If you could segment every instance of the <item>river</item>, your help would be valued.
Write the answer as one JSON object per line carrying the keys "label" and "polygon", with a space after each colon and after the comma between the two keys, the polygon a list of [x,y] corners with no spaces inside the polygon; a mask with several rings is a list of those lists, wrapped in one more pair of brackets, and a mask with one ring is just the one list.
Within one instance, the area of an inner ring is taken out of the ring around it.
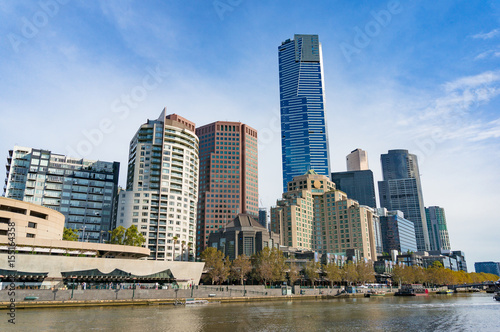
{"label": "river", "polygon": [[2,311],[2,320],[0,324],[0,331],[168,331],[357,331],[500,331],[500,302],[494,301],[491,294],[476,293],[459,295],[434,295],[423,297],[383,297],[306,301],[272,302],[257,302],[226,304],[213,304],[194,306],[173,306],[169,305],[125,307],[101,307],[58,309],[17,309],[15,328],[7,322],[6,311]]}

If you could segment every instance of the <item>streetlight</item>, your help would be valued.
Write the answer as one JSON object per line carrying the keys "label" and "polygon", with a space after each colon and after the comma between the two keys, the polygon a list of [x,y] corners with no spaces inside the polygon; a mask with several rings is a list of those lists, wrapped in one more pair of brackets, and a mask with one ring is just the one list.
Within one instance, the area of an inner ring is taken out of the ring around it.
{"label": "streetlight", "polygon": [[134,276],[133,281],[133,289],[132,300],[134,300],[135,292],[136,285],[135,282],[136,278]]}
{"label": "streetlight", "polygon": [[75,285],[75,280],[76,276],[73,276],[71,277],[72,281],[72,286],[71,299],[73,299],[74,285],[75,287],[74,283]]}

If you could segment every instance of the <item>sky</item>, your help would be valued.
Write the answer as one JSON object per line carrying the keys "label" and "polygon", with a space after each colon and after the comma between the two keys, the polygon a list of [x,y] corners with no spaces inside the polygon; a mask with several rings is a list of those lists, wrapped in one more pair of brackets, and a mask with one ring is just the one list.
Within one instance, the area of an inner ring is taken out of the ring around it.
{"label": "sky", "polygon": [[470,272],[477,261],[500,261],[500,217],[496,207],[500,200],[500,97],[500,4],[495,1],[476,0],[410,1],[251,1],[247,0],[103,1],[41,0],[41,1],[0,1],[0,156],[5,162],[8,153],[15,145],[47,149],[57,153],[121,163],[120,184],[125,184],[129,142],[141,124],[158,117],[164,107],[171,113],[179,114],[201,126],[218,120],[241,121],[259,131],[259,195],[261,207],[272,207],[282,195],[278,69],[278,45],[297,34],[318,34],[322,45],[326,103],[332,171],[346,171],[345,156],[357,147],[366,150],[376,181],[382,181],[380,155],[391,149],[406,149],[418,156],[425,205],[445,208],[452,250],[464,250]]}

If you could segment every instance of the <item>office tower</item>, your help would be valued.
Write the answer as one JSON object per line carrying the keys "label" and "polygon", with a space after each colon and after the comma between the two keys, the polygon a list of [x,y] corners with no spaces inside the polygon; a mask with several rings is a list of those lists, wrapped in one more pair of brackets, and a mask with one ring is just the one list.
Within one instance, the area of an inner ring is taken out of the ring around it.
{"label": "office tower", "polygon": [[489,273],[494,274],[498,276],[500,276],[500,262],[497,262],[490,261],[486,262],[477,262],[474,264],[476,273]]}
{"label": "office tower", "polygon": [[322,175],[330,176],[329,148],[325,109],[324,104],[324,80],[321,45],[317,35],[295,35],[293,40],[287,39],[279,48],[279,68],[282,152],[283,190],[286,192],[288,183],[296,176],[302,175],[309,170],[313,170]]}
{"label": "office tower", "polygon": [[78,231],[79,241],[92,242],[102,242],[109,238],[109,232],[113,227],[113,213],[116,197],[119,169],[119,163],[73,158],[46,150],[15,146],[13,150],[9,151],[5,192],[5,197],[24,201],[51,208],[62,213],[65,217],[65,227],[73,229]]}
{"label": "office tower", "polygon": [[158,260],[180,260],[185,261],[195,258],[192,254],[194,247],[197,210],[199,157],[198,152],[198,138],[195,134],[195,124],[175,114],[166,115],[166,107],[157,120],[149,120],[141,126],[130,142],[127,181],[126,191],[121,191],[119,195],[117,226],[129,227],[134,224],[146,239],[146,245],[150,252],[149,259]]}
{"label": "office tower", "polygon": [[258,180],[257,131],[245,124],[234,122],[219,121],[197,128],[196,133],[200,140],[200,163],[199,186],[198,217],[196,243],[198,256],[207,246],[210,233],[216,232],[240,213],[258,217]]}
{"label": "office tower", "polygon": [[265,208],[259,208],[258,220],[261,225],[266,228],[268,228],[267,215],[267,209]]}
{"label": "office tower", "polygon": [[374,185],[373,172],[370,170],[362,170],[360,171],[334,172],[331,175],[331,179],[335,184],[337,189],[346,193],[348,197],[357,200],[362,205],[368,206],[372,208],[376,208],[376,202]]}
{"label": "office tower", "polygon": [[417,247],[414,224],[410,221],[404,218],[403,212],[399,211],[388,211],[384,208],[379,208],[377,212],[379,216],[382,236],[383,250],[388,253],[392,250],[396,250],[401,253],[406,253],[409,251],[414,252],[418,251]]}
{"label": "office tower", "polygon": [[436,206],[425,207],[427,226],[429,232],[430,248],[432,250],[436,250],[440,251],[445,250],[451,250],[451,247],[447,227],[445,213],[444,209],[440,207]]}
{"label": "office tower", "polygon": [[312,250],[323,254],[332,253],[344,253],[350,249],[360,250],[363,258],[376,260],[376,245],[373,222],[373,214],[370,208],[360,206],[358,202],[348,198],[344,192],[335,189],[335,184],[327,177],[310,170],[305,175],[297,176],[288,184],[288,191],[282,195],[282,199],[277,201],[277,206],[271,209],[271,231],[280,234],[280,244],[302,250]]}
{"label": "office tower", "polygon": [[368,163],[367,152],[359,148],[354,150],[346,157],[347,171],[357,171],[368,170],[369,168]]}
{"label": "office tower", "polygon": [[389,150],[388,154],[382,154],[381,158],[383,177],[384,180],[378,182],[379,188],[380,206],[388,209],[389,211],[398,210],[403,212],[406,219],[414,222],[418,251],[425,251],[430,249],[426,218],[417,159],[416,155],[411,154],[406,150]]}

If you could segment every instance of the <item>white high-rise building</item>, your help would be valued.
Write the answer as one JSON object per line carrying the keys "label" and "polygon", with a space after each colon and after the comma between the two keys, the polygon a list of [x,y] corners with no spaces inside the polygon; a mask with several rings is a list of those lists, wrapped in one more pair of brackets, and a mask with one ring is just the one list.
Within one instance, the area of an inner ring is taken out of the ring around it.
{"label": "white high-rise building", "polygon": [[165,108],[157,120],[150,120],[141,126],[130,143],[127,182],[127,190],[119,192],[119,201],[117,215],[117,225],[127,228],[132,225],[136,225],[138,229],[146,238],[145,246],[151,251],[149,259],[164,260],[181,260],[186,261],[193,257],[194,250],[197,213],[198,181],[199,162],[198,149],[199,140],[195,133],[195,124],[175,114],[165,115]]}

